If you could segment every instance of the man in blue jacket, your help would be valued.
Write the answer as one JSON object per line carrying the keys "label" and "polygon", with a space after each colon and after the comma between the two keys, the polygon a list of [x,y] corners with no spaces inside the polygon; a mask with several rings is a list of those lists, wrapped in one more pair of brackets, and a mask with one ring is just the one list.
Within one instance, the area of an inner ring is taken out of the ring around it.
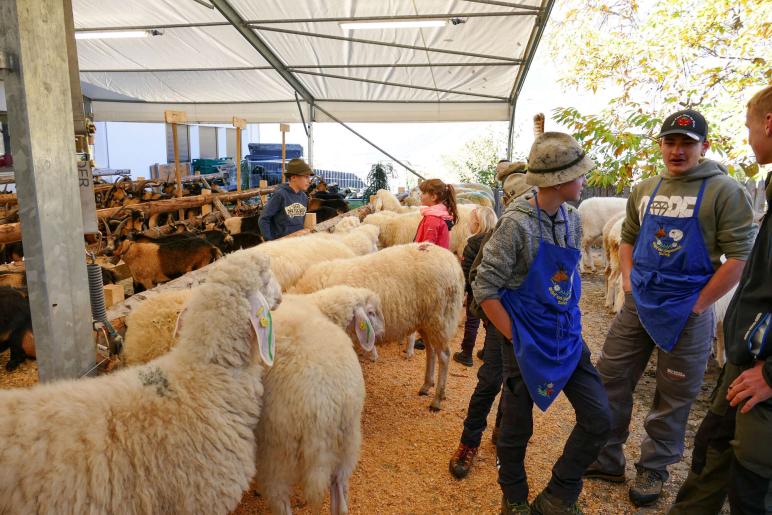
{"label": "man in blue jacket", "polygon": [[265,240],[273,240],[301,230],[304,226],[304,220],[307,208],[308,198],[305,192],[309,185],[313,171],[307,163],[301,159],[296,158],[288,161],[285,171],[288,182],[280,185],[272,195],[269,201],[263,209],[259,218],[259,227]]}

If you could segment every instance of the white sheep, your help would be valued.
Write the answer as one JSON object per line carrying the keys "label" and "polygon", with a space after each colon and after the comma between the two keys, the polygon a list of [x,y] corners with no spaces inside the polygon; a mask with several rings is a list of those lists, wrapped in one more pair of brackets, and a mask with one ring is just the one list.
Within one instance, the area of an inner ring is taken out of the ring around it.
{"label": "white sheep", "polygon": [[[364,217],[363,224],[377,225],[380,229],[379,242],[382,248],[409,243],[414,241],[421,218],[420,211],[415,210],[410,212],[394,215],[385,210]],[[450,240],[449,249],[461,259],[466,242],[472,233],[469,225],[471,221],[471,214],[477,206],[472,204],[457,205],[458,219],[450,231]]]}
{"label": "white sheep", "polygon": [[399,213],[407,213],[416,211],[415,208],[408,206],[402,206],[402,205],[395,195],[394,195],[388,190],[381,189],[376,192],[374,201],[372,204],[373,212],[388,211]]}
{"label": "white sheep", "polygon": [[345,216],[335,225],[333,229],[333,233],[342,233],[347,232],[360,226],[361,222],[357,216]]}
{"label": "white sheep", "polygon": [[724,336],[723,324],[728,307],[737,289],[737,284],[732,289],[714,303],[715,321],[716,325],[715,329],[713,351],[714,356],[719,367],[723,367],[727,361]]}
{"label": "white sheep", "polygon": [[605,306],[613,313],[618,312],[621,308],[624,301],[624,292],[622,288],[622,283],[620,266],[619,249],[621,242],[621,230],[625,217],[624,213],[618,213],[615,217],[609,220],[603,228],[603,246],[606,265],[604,270],[606,287]]}
{"label": "white sheep", "polygon": [[290,293],[309,293],[340,284],[362,287],[372,290],[381,300],[385,322],[385,333],[383,341],[400,341],[418,331],[426,344],[426,363],[424,383],[419,391],[419,395],[427,395],[434,384],[435,361],[439,358],[437,386],[430,408],[438,411],[445,396],[449,354],[449,342],[455,333],[461,316],[464,290],[464,277],[457,258],[451,252],[429,243],[414,243],[391,247],[372,254],[344,260],[336,260],[317,264],[309,268],[292,289]]}
{"label": "white sheep", "polygon": [[585,200],[579,205],[578,210],[582,223],[582,234],[581,249],[582,253],[581,270],[583,272],[587,271],[588,267],[591,272],[595,273],[595,268],[591,253],[590,247],[602,238],[602,231],[605,224],[616,214],[620,212],[624,212],[626,208],[627,199],[614,197],[594,197]]}
{"label": "white sheep", "polygon": [[256,354],[263,356],[271,349],[264,325],[249,321],[258,308],[267,310],[280,300],[280,291],[265,257],[238,252],[218,261],[188,303],[188,313],[179,344],[169,353],[141,367],[131,367],[107,376],[58,382],[0,392],[0,435],[4,443],[0,450],[0,513],[228,513],[238,505],[255,472],[255,430],[260,415],[262,367],[256,363]]}
{"label": "white sheep", "polygon": [[[256,430],[257,444],[257,479],[260,491],[275,514],[291,514],[289,498],[293,485],[300,483],[315,514],[319,511],[326,491],[330,489],[332,514],[347,513],[348,480],[357,462],[361,440],[360,419],[365,394],[361,370],[349,338],[355,339],[366,351],[374,350],[374,340],[384,333],[384,321],[378,297],[370,289],[336,286],[307,295],[285,295],[280,308],[271,313],[276,329],[277,356],[272,368],[263,375],[262,413]],[[153,308],[164,309],[167,299],[177,300],[191,295],[191,289],[180,292],[164,292],[140,304],[149,308],[134,311],[127,320],[126,347],[144,346],[143,352],[134,352],[146,358],[161,355],[176,344],[171,321],[176,319],[182,306],[168,309],[164,323],[154,324]]]}

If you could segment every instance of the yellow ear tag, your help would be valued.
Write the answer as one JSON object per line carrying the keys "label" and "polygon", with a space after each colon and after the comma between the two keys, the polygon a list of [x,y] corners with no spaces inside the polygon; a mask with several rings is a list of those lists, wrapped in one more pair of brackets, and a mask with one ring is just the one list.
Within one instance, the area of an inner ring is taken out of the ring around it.
{"label": "yellow ear tag", "polygon": [[250,314],[250,320],[255,332],[257,338],[259,354],[264,363],[269,366],[273,365],[275,352],[275,338],[272,325],[272,319],[269,306],[266,299],[259,291],[254,291],[248,298],[251,307]]}

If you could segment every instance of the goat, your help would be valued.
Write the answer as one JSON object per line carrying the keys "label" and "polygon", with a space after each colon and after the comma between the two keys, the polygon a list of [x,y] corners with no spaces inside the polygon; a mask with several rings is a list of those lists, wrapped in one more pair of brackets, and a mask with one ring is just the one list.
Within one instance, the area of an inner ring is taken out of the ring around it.
{"label": "goat", "polygon": [[28,358],[34,358],[34,342],[32,334],[31,314],[28,299],[17,289],[0,285],[0,353],[10,348],[10,358],[6,366],[7,371],[13,371]]}

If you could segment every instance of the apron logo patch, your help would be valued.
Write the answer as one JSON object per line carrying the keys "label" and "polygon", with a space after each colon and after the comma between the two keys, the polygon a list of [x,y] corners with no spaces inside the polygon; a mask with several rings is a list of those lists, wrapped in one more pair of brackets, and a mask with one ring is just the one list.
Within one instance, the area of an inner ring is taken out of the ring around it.
{"label": "apron logo patch", "polygon": [[682,248],[679,242],[683,239],[684,233],[679,229],[672,229],[668,231],[661,224],[655,234],[655,238],[652,244],[653,248],[657,251],[660,256],[668,257]]}
{"label": "apron logo patch", "polygon": [[537,387],[538,395],[545,397],[552,397],[554,393],[554,383],[550,382],[547,382]]}
{"label": "apron logo patch", "polygon": [[306,212],[306,207],[299,203],[294,203],[285,207],[285,213],[290,217],[300,217],[305,216]]}
{"label": "apron logo patch", "polygon": [[552,286],[549,289],[550,294],[556,299],[559,304],[566,305],[570,300],[572,293],[572,287],[569,275],[564,268],[559,267],[558,271],[554,273],[551,277]]}
{"label": "apron logo patch", "polygon": [[686,377],[685,373],[675,370],[668,368],[667,367],[666,372],[666,373],[671,379],[680,381],[685,379]]}

